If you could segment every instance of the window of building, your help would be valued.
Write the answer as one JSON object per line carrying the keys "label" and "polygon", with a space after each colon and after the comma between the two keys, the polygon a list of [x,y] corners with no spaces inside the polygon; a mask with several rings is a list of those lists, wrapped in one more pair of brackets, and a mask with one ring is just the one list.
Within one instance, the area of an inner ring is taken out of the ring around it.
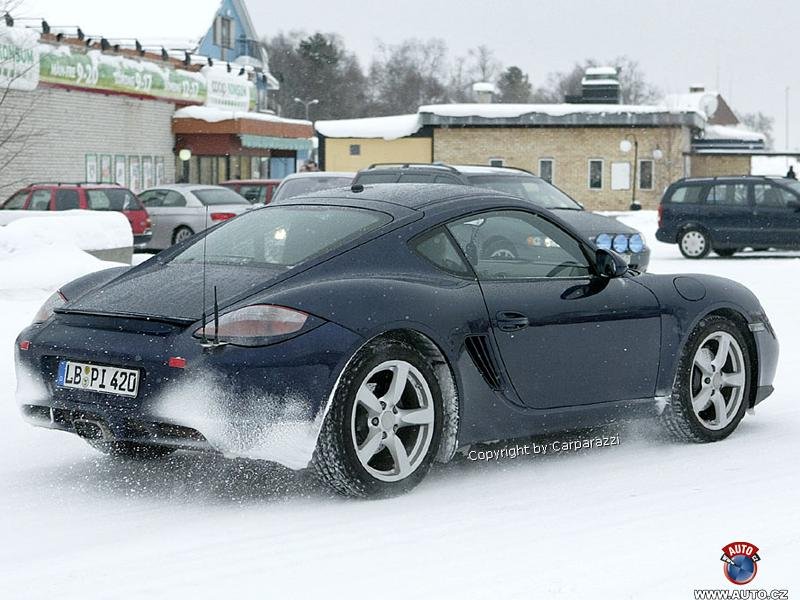
{"label": "window of building", "polygon": [[489,158],[489,165],[493,167],[503,167],[504,165],[504,159],[499,157]]}
{"label": "window of building", "polygon": [[553,184],[554,176],[554,159],[539,159],[539,176],[546,181]]}
{"label": "window of building", "polygon": [[55,197],[55,210],[59,211],[76,209],[80,208],[79,201],[79,196],[77,190],[57,189]]}
{"label": "window of building", "polygon": [[602,189],[603,185],[603,160],[598,159],[589,160],[588,167],[588,185],[589,189]]}
{"label": "window of building", "polygon": [[628,162],[611,162],[611,190],[629,190],[631,187],[631,164]]}
{"label": "window of building", "polygon": [[224,48],[233,49],[233,20],[229,18],[219,15],[215,21],[214,34],[214,44]]}
{"label": "window of building", "polygon": [[639,160],[639,180],[638,185],[641,190],[652,190],[654,185],[654,162],[651,160]]}
{"label": "window of building", "polygon": [[710,188],[706,198],[706,203],[718,205],[745,206],[748,204],[747,193],[747,184],[731,184],[721,184],[715,185]]}
{"label": "window of building", "polygon": [[352,156],[360,156],[361,154],[361,145],[359,144],[351,144],[349,147],[349,154]]}

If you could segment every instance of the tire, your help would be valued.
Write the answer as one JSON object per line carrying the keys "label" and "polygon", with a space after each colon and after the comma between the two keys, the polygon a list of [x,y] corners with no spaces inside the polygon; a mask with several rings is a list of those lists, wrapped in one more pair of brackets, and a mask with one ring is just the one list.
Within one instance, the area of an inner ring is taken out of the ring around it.
{"label": "tire", "polygon": [[[337,493],[352,497],[386,497],[405,493],[417,485],[425,476],[439,448],[443,419],[441,390],[434,373],[424,355],[408,344],[392,340],[379,340],[362,349],[352,361],[340,379],[319,436],[313,462],[317,477]],[[393,391],[402,373],[406,373],[400,395]],[[420,424],[404,421],[403,416]]]}
{"label": "tire", "polygon": [[703,231],[697,228],[689,228],[682,231],[678,237],[678,243],[681,254],[688,259],[701,259],[708,255],[711,249],[711,241],[708,235]]}
{"label": "tire", "polygon": [[173,231],[172,242],[173,245],[181,242],[195,234],[194,231],[190,228],[186,226],[180,226]]}
{"label": "tire", "polygon": [[120,441],[116,442],[108,442],[100,440],[88,439],[84,440],[97,451],[110,456],[143,460],[158,459],[170,455],[178,449],[172,447],[154,444],[142,444],[131,442]]}
{"label": "tire", "polygon": [[[748,406],[752,384],[752,360],[746,339],[735,323],[723,317],[714,315],[703,319],[689,336],[680,359],[671,397],[660,418],[667,431],[677,440],[700,443],[718,441],[728,437],[736,428],[743,417]],[[723,358],[719,355],[720,350],[728,353]],[[727,340],[728,349],[723,351],[725,344],[723,340]],[[718,409],[724,417],[719,420]]]}
{"label": "tire", "polygon": [[718,256],[728,258],[726,257],[731,257],[740,250],[737,248],[729,248],[727,249],[715,249],[714,251]]}
{"label": "tire", "polygon": [[482,249],[482,257],[485,259],[503,259],[512,260],[518,258],[518,253],[513,242],[505,238],[500,237],[489,240]]}

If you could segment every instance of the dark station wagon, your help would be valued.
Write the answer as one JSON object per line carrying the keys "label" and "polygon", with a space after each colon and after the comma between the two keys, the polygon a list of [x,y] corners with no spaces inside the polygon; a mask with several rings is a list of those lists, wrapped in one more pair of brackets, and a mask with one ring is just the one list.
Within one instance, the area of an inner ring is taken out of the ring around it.
{"label": "dark station wagon", "polygon": [[800,183],[793,179],[758,176],[735,176],[733,177],[695,178],[682,179],[674,183],[666,190],[659,207],[659,227],[655,238],[666,243],[677,243],[683,256],[692,259],[704,258],[712,250],[720,256],[728,257],[745,248],[758,250],[777,249],[800,249]]}

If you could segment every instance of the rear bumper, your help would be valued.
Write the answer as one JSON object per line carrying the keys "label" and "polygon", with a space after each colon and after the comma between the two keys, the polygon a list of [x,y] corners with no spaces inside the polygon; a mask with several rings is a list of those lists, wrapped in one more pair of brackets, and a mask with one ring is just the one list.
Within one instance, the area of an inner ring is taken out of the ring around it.
{"label": "rear bumper", "polygon": [[[164,335],[75,326],[54,320],[45,324],[28,328],[20,334],[15,352],[17,377],[16,399],[24,419],[30,424],[98,439],[161,444],[182,448],[214,451],[227,455],[270,460],[294,469],[306,468],[313,455],[326,404],[339,373],[350,354],[362,342],[357,335],[329,322],[297,337],[271,346],[252,348],[226,346],[208,354],[186,330]],[[55,386],[55,372],[60,361],[69,359],[83,362],[124,366],[142,370],[138,397],[132,398]],[[182,356],[187,362],[185,370],[167,366],[169,356]],[[19,341],[30,341],[28,350],[20,350]]]}
{"label": "rear bumper", "polygon": [[672,228],[667,228],[659,227],[656,232],[655,236],[658,241],[665,243],[673,244],[677,243],[677,232]]}
{"label": "rear bumper", "polygon": [[147,231],[140,234],[135,234],[133,237],[133,248],[136,250],[140,250],[145,249],[152,238],[152,231]]}

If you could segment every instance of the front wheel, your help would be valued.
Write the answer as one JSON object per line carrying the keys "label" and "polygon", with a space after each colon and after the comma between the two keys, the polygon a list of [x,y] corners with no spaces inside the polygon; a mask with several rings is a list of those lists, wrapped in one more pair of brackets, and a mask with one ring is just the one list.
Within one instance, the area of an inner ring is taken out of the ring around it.
{"label": "front wheel", "polygon": [[320,433],[313,463],[319,478],[336,492],[347,496],[364,497],[391,496],[409,491],[424,478],[438,450],[443,420],[441,393],[436,377],[423,354],[408,344],[391,340],[380,340],[362,349],[342,376]]}
{"label": "front wheel", "polygon": [[711,245],[709,237],[704,231],[695,228],[691,228],[683,231],[680,235],[678,241],[679,247],[682,254],[685,258],[692,259],[701,259],[708,255],[711,249]]}
{"label": "front wheel", "polygon": [[742,419],[747,408],[752,383],[750,350],[741,332],[734,323],[723,317],[714,315],[704,318],[690,335],[679,363],[671,397],[661,416],[662,423],[673,436],[683,441],[700,442],[709,442],[723,439],[732,433]]}

